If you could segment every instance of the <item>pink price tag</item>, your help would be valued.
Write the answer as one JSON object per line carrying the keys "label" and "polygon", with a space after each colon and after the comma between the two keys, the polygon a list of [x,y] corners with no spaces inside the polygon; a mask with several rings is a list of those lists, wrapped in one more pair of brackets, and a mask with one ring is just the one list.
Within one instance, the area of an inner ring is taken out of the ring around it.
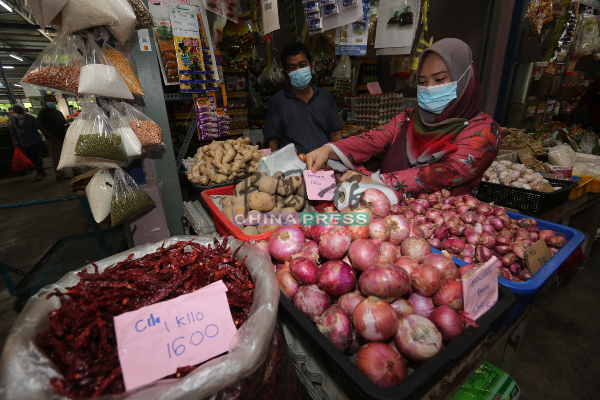
{"label": "pink price tag", "polygon": [[305,170],[303,173],[308,199],[313,200],[333,200],[334,196],[334,192],[337,186],[334,176],[334,171],[319,171],[315,173],[309,170]]}
{"label": "pink price tag", "polygon": [[258,151],[262,153],[266,155],[267,155],[271,154],[272,150],[269,148],[265,149],[262,149]]}
{"label": "pink price tag", "polygon": [[371,83],[367,83],[367,88],[370,94],[375,94],[382,93],[382,91],[379,82],[369,82]]}
{"label": "pink price tag", "polygon": [[231,315],[226,295],[227,289],[222,281],[218,281],[195,292],[120,315],[114,318],[119,360],[121,365],[126,390],[132,390],[175,373],[178,367],[196,365],[228,351],[231,340],[236,333],[236,328]]}
{"label": "pink price tag", "polygon": [[464,303],[464,311],[472,315],[475,321],[495,305],[498,299],[498,279],[496,263],[498,259],[494,256],[482,266],[472,271],[462,278]]}

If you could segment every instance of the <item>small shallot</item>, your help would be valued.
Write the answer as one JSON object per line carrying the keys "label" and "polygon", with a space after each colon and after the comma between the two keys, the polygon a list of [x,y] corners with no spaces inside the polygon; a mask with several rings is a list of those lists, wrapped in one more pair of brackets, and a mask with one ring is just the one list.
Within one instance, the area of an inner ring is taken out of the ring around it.
{"label": "small shallot", "polygon": [[416,314],[421,316],[428,317],[435,308],[434,302],[430,297],[422,296],[414,292],[409,298],[409,302],[412,304]]}
{"label": "small shallot", "polygon": [[415,310],[412,304],[408,300],[404,299],[399,299],[391,303],[392,309],[393,307],[396,312],[399,319],[406,315],[411,315],[416,314]]}

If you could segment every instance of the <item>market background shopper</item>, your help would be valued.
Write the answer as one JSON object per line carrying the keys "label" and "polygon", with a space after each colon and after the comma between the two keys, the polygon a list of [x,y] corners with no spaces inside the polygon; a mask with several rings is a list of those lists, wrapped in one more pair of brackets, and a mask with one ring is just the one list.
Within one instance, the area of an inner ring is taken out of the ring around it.
{"label": "market background shopper", "polygon": [[32,162],[36,169],[37,174],[35,179],[39,182],[45,175],[41,153],[42,145],[43,145],[41,136],[36,125],[37,123],[35,115],[26,114],[24,104],[16,103],[13,108],[14,113],[11,118],[11,124],[10,131],[14,147],[20,147],[29,160]]}
{"label": "market background shopper", "polygon": [[55,96],[51,95],[44,96],[45,107],[38,113],[37,122],[38,129],[46,136],[48,149],[53,166],[56,172],[56,179],[59,180],[69,179],[64,172],[56,169],[59,163],[62,147],[66,132],[66,121],[62,112],[56,109],[57,102]]}
{"label": "market background shopper", "polygon": [[290,143],[294,144],[298,153],[307,153],[328,143],[342,139],[341,131],[342,124],[333,95],[327,90],[321,89],[311,83],[313,59],[308,48],[303,44],[295,42],[287,45],[283,48],[281,55],[281,61],[285,74],[287,86],[272,97],[268,104],[264,131],[264,135],[271,150],[275,151]]}
{"label": "market background shopper", "polygon": [[[349,170],[342,178],[343,181],[355,181],[389,186],[397,192],[399,198],[416,196],[419,192],[450,188],[454,195],[470,193],[475,194],[484,172],[496,157],[499,145],[500,131],[497,123],[488,115],[480,110],[481,91],[470,47],[459,39],[447,38],[437,42],[422,53],[417,72],[418,107],[401,113],[380,130],[367,132],[361,135],[325,145],[307,155],[307,169],[318,170],[329,159],[341,160]],[[374,156],[386,152],[381,169],[372,174],[361,165]]]}

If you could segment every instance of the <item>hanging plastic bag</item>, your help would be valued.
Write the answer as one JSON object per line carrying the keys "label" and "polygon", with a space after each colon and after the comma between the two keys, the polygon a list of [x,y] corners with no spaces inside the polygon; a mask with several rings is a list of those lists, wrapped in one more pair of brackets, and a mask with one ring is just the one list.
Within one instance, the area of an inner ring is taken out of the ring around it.
{"label": "hanging plastic bag", "polygon": [[94,218],[97,223],[102,222],[110,214],[113,192],[114,180],[109,170],[105,169],[99,169],[94,175],[86,187],[85,191],[88,202]]}
{"label": "hanging plastic bag", "polygon": [[77,139],[74,153],[76,156],[89,157],[115,161],[128,162],[128,157],[121,136],[109,122],[103,111],[98,107],[93,107],[82,121],[83,125]]}
{"label": "hanging plastic bag", "polygon": [[12,161],[12,170],[15,172],[20,172],[30,170],[34,168],[34,166],[31,162],[18,147],[15,146]]}
{"label": "hanging plastic bag", "polygon": [[85,94],[115,98],[119,98],[132,100],[133,96],[120,74],[96,43],[94,35],[89,35],[86,46],[85,60],[85,64],[81,69],[79,85],[79,94]]}
{"label": "hanging plastic bag", "polygon": [[28,0],[27,2],[38,23],[42,29],[49,25],[52,20],[61,12],[68,0]]}
{"label": "hanging plastic bag", "polygon": [[600,150],[598,137],[590,130],[584,132],[582,139],[579,144],[579,152],[590,154],[597,154]]}
{"label": "hanging plastic bag", "polygon": [[83,60],[81,51],[83,47],[83,42],[79,37],[69,34],[57,36],[37,58],[22,79],[20,83],[26,83],[42,89],[49,89],[61,92],[78,93],[80,70]]}
{"label": "hanging plastic bag", "polygon": [[162,138],[162,130],[156,123],[142,112],[127,103],[123,103],[123,107],[128,115],[124,118],[125,121],[129,121],[130,126],[144,147],[152,147],[161,144]]}
{"label": "hanging plastic bag", "polygon": [[113,195],[111,205],[111,227],[117,226],[139,213],[155,205],[155,203],[147,193],[139,189],[133,178],[120,168],[116,168],[114,176]]}
{"label": "hanging plastic bag", "polygon": [[131,6],[135,14],[136,18],[136,23],[135,28],[136,30],[157,27],[158,25],[156,21],[148,9],[141,0],[127,0]]}
{"label": "hanging plastic bag", "polygon": [[271,65],[271,67],[267,66],[260,75],[258,79],[259,85],[268,90],[280,90],[286,83],[284,72],[282,68],[277,61],[273,58]]}
{"label": "hanging plastic bag", "polygon": [[113,10],[110,0],[67,0],[66,4],[62,10],[61,14],[62,22],[62,30],[66,33],[70,33],[97,26],[106,25],[117,24],[119,19]]}
{"label": "hanging plastic bag", "polygon": [[142,152],[142,144],[129,124],[124,121],[119,112],[112,105],[109,109],[109,117],[111,126],[120,134],[128,157],[130,160],[141,156]]}
{"label": "hanging plastic bag", "polygon": [[338,63],[332,74],[332,78],[339,79],[351,79],[351,73],[352,67],[350,58],[346,55],[342,55],[340,58]]}
{"label": "hanging plastic bag", "polygon": [[108,29],[119,42],[124,45],[127,41],[135,28],[136,22],[136,16],[131,6],[127,0],[107,0],[111,5],[112,10],[114,11],[118,19],[118,22],[107,26]]}
{"label": "hanging plastic bag", "polygon": [[600,47],[598,32],[599,30],[597,17],[593,14],[585,13],[580,15],[577,24],[573,53],[581,55],[589,55]]}
{"label": "hanging plastic bag", "polygon": [[130,92],[134,95],[144,95],[144,93],[137,76],[132,65],[126,57],[107,43],[104,44],[102,48],[104,56],[109,59],[109,60],[120,74],[127,86]]}

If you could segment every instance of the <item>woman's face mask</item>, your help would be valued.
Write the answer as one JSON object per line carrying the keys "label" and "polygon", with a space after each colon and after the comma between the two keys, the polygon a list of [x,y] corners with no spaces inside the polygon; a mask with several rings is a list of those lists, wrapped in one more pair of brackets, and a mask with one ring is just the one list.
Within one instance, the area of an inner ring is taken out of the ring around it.
{"label": "woman's face mask", "polygon": [[450,102],[457,98],[457,84],[460,79],[462,79],[469,69],[469,66],[459,79],[455,81],[439,85],[427,86],[417,85],[417,98],[418,104],[422,109],[435,114],[439,114],[446,109]]}

